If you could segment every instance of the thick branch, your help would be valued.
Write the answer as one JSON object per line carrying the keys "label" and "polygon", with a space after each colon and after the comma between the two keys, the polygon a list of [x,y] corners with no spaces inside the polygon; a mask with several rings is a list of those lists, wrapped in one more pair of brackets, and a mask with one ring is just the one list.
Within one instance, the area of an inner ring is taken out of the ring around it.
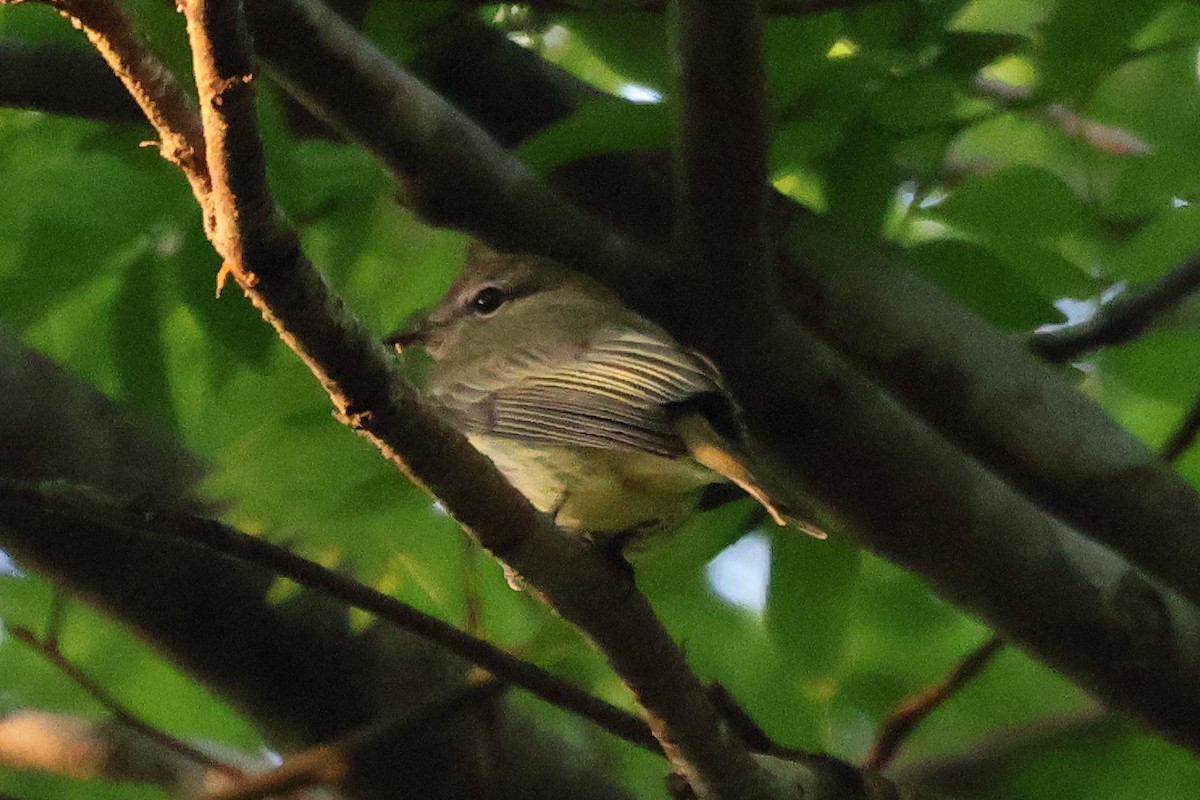
{"label": "thick branch", "polygon": [[[283,752],[322,743],[377,722],[406,716],[426,698],[461,686],[472,666],[426,640],[384,624],[352,632],[345,606],[303,589],[282,603],[267,597],[275,575],[182,538],[214,523],[106,502],[103,498],[49,482],[37,491],[11,483],[0,496],[0,545],[28,569],[37,571],[128,625],[186,671],[254,719],[270,745]],[[350,798],[390,798],[401,780],[414,798],[456,795],[484,797],[560,797],[581,792],[579,766],[562,757],[562,741],[537,730],[501,704],[487,704],[474,714],[432,725],[420,736],[381,741],[361,760]],[[617,787],[592,774],[585,783],[598,785],[597,796],[621,795]],[[202,542],[214,534],[206,528]]]}
{"label": "thick branch", "polygon": [[[106,499],[60,486],[55,491],[62,505],[54,511],[61,516],[77,515],[82,525],[103,521],[143,533],[146,537],[167,537],[199,545],[323,593],[350,606],[367,612],[400,630],[413,633],[545,701],[576,714],[641,747],[657,750],[657,744],[639,719],[582,691],[575,685],[457,629],[447,623],[264,540],[239,532],[220,523],[184,513],[165,512],[147,513],[126,512]],[[0,497],[10,504],[25,503],[34,505],[48,501],[39,493],[18,483],[0,480]]]}
{"label": "thick branch", "polygon": [[1058,374],[1029,356],[1019,345],[943,295],[894,258],[856,242],[828,223],[787,209],[793,220],[786,238],[784,272],[796,317],[945,435],[1056,516],[1117,551],[1196,602],[1200,602],[1200,568],[1193,539],[1200,526],[1200,496],[1164,462]]}
{"label": "thick branch", "polygon": [[[755,338],[754,321],[765,318],[764,309],[772,298],[773,281],[766,260],[764,213],[767,160],[767,141],[761,13],[757,3],[744,0],[678,0],[679,109],[680,139],[676,155],[675,256],[683,264],[675,277],[677,288],[690,302],[678,304],[680,312],[701,323],[689,325],[694,334],[702,330],[748,342]],[[733,311],[735,320],[726,326],[711,323]]]}
{"label": "thick branch", "polygon": [[547,186],[511,154],[496,145],[483,130],[377,50],[361,34],[317,0],[259,0],[248,5],[249,22],[255,32],[257,52],[271,68],[273,76],[331,126],[369,150],[393,173],[415,211],[433,224],[473,231],[477,236],[502,249],[511,249],[520,242],[538,240],[546,251],[561,259],[569,257],[620,265],[629,260],[631,245]]}
{"label": "thick branch", "polygon": [[[841,235],[820,237],[823,227],[788,205],[780,216],[799,223],[788,238],[785,270],[795,307],[810,324],[975,452],[988,452],[987,464],[1006,464],[1002,480],[889,400],[807,333],[784,325],[777,339],[765,340],[750,360],[742,349],[724,353],[720,365],[733,374],[754,426],[780,443],[775,455],[827,502],[854,520],[864,543],[930,578],[943,592],[975,610],[1046,661],[1177,739],[1192,734],[1176,713],[1191,691],[1168,664],[1195,660],[1195,608],[1163,593],[1107,552],[1069,532],[1009,488],[1008,481],[1052,486],[1062,508],[1075,508],[1084,530],[1135,531],[1144,512],[1154,521],[1168,521],[1178,544],[1187,541],[1182,531],[1197,529],[1186,510],[1196,497],[1097,408],[981,322],[899,267],[889,269]],[[1144,680],[1127,682],[1122,643],[1138,649],[1151,631],[1164,660],[1137,660]],[[1159,536],[1123,536],[1131,551],[1153,548]],[[1189,572],[1190,552],[1171,550],[1175,573]],[[1112,599],[1130,592],[1144,600],[1125,608]],[[537,239],[524,239],[521,249],[545,253]],[[1148,615],[1145,625],[1125,616],[1133,608]],[[1085,515],[1092,502],[1109,510]],[[1135,478],[1136,490],[1120,483],[1121,477]],[[1157,623],[1157,608],[1175,609]],[[1092,561],[1105,566],[1096,580]],[[1142,487],[1161,487],[1143,498]]]}
{"label": "thick branch", "polygon": [[9,39],[0,41],[0,106],[15,107],[116,122],[145,124],[145,117],[113,73],[97,55],[94,49],[27,43]]}
{"label": "thick branch", "polygon": [[[391,375],[388,357],[344,310],[299,251],[293,234],[276,227],[263,173],[248,75],[248,40],[238,23],[239,8],[235,0],[191,0],[185,5],[213,183],[216,244],[241,288],[320,378],[347,423],[359,430],[407,473],[429,485],[453,516],[476,534],[481,544],[520,573],[565,618],[581,628],[605,655],[648,714],[651,728],[673,765],[703,797],[766,797],[765,779],[751,792],[745,776],[761,774],[743,745],[727,730],[683,658],[642,597],[598,550],[579,538],[565,535],[503,480],[494,466],[415,402],[409,392]],[[388,105],[410,123],[418,121],[425,107],[390,101]]]}
{"label": "thick branch", "polygon": [[740,351],[712,352],[755,424],[768,420],[769,431],[759,431],[761,444],[832,506],[861,544],[925,576],[941,594],[991,622],[1006,639],[1023,646],[1112,705],[1142,719],[1173,740],[1200,753],[1200,736],[1189,718],[1199,711],[1200,609],[1054,518],[879,391],[798,325],[761,345],[770,358],[746,359]]}

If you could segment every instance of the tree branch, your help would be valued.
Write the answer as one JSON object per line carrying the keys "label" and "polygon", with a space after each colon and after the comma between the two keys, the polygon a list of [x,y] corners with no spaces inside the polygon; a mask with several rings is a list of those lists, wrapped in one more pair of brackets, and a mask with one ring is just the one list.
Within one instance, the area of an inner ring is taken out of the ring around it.
{"label": "tree branch", "polygon": [[[945,594],[993,622],[998,629],[1115,704],[1138,715],[1177,740],[1192,738],[1193,730],[1176,712],[1192,690],[1173,682],[1179,674],[1135,657],[1145,680],[1127,682],[1121,641],[1140,649],[1148,637],[1173,653],[1162,664],[1197,660],[1190,630],[1195,629],[1196,609],[1055,521],[1011,489],[1011,482],[1049,497],[1084,529],[1138,555],[1140,561],[1187,583],[1194,558],[1188,543],[1193,530],[1195,494],[1096,407],[1001,336],[903,268],[787,205],[779,211],[781,227],[791,224],[784,241],[782,274],[795,312],[881,382],[1005,476],[1000,479],[871,385],[807,332],[786,324],[749,359],[737,348],[723,353],[718,364],[735,382],[753,428],[770,430],[763,443],[777,442],[776,457],[797,481],[854,521],[861,542],[925,575]],[[1165,537],[1127,536],[1147,519],[1164,525]],[[628,288],[619,275],[599,269],[593,272],[619,289]],[[1112,599],[1128,592],[1138,599],[1127,611]],[[545,253],[537,239],[524,239],[522,249]],[[1126,617],[1133,608],[1148,616],[1139,622]],[[1129,694],[1136,682],[1152,694]]]}
{"label": "tree branch", "polygon": [[[390,359],[349,315],[299,250],[294,234],[277,227],[264,176],[251,98],[248,40],[239,23],[239,6],[232,0],[189,0],[185,5],[213,185],[214,244],[242,289],[321,380],[344,421],[371,439],[390,460],[431,488],[454,517],[477,536],[481,544],[520,573],[560,614],[586,632],[647,711],[651,729],[672,763],[704,797],[765,797],[765,787],[746,793],[743,775],[757,773],[746,750],[726,729],[683,658],[642,597],[594,547],[579,538],[564,535],[512,488],[488,460],[424,409],[392,374]],[[390,103],[411,121],[416,108]]]}
{"label": "tree branch", "polygon": [[1168,462],[1174,461],[1182,455],[1195,441],[1200,431],[1200,398],[1197,398],[1181,422],[1171,434],[1160,450],[1161,457]]}
{"label": "tree branch", "polygon": [[553,190],[510,153],[498,147],[484,131],[376,49],[369,41],[317,0],[259,0],[246,7],[258,52],[270,67],[273,76],[328,124],[368,150],[394,175],[412,209],[431,224],[469,230],[494,246],[510,250],[520,242],[536,240],[553,256],[622,265],[634,257],[636,247]]}
{"label": "tree branch", "polygon": [[1035,355],[1051,363],[1066,363],[1093,349],[1121,344],[1130,341],[1146,330],[1162,315],[1175,307],[1200,287],[1200,254],[1197,254],[1148,285],[1128,290],[1109,302],[1104,304],[1088,319],[1080,323],[1033,334],[1029,341],[1029,348]]}
{"label": "tree branch", "polygon": [[1060,753],[1065,749],[1093,747],[1097,752],[1108,742],[1120,739],[1130,727],[1129,723],[1103,708],[1095,707],[1083,711],[1033,720],[1020,727],[1001,730],[985,737],[962,751],[944,758],[933,758],[907,762],[892,769],[891,773],[932,792],[962,795],[966,797],[983,797],[993,795],[1007,773],[1037,758]]}
{"label": "tree branch", "polygon": [[5,39],[0,41],[0,106],[22,108],[122,123],[145,124],[145,118],[136,104],[95,50]]}
{"label": "tree branch", "polygon": [[1193,544],[1195,531],[1200,529],[1200,496],[1162,460],[1058,374],[1030,357],[1019,345],[946,297],[890,255],[852,240],[831,224],[789,208],[783,272],[795,316],[943,435],[1053,515],[1118,552],[1195,603],[1200,601],[1200,564]]}
{"label": "tree branch", "polygon": [[53,513],[61,518],[72,518],[82,525],[114,526],[149,537],[164,537],[199,546],[286,578],[370,614],[400,630],[414,634],[553,705],[565,709],[638,746],[658,751],[657,744],[641,720],[596,698],[563,679],[457,629],[447,623],[267,541],[243,533],[215,521],[169,511],[142,511],[125,508],[96,494],[65,485],[55,485],[53,498],[30,486],[0,478],[0,497],[9,508],[54,504]]}
{"label": "tree branch", "polygon": [[[655,12],[660,13],[668,11],[670,3],[665,0],[528,0],[518,5],[545,12]],[[764,13],[773,16],[808,16],[832,11],[849,10],[876,4],[885,0],[764,0]],[[471,4],[479,6],[488,5],[484,0],[473,0]]]}
{"label": "tree branch", "polygon": [[79,668],[68,660],[54,641],[43,642],[38,640],[30,630],[17,626],[5,629],[13,638],[29,647],[83,690],[89,696],[112,714],[118,724],[159,747],[204,768],[233,777],[240,777],[244,774],[240,769],[214,758],[176,737],[149,724],[117,701]]}
{"label": "tree branch", "polygon": [[118,5],[108,0],[37,0],[48,4],[69,18],[84,31],[87,37],[125,87],[161,139],[160,154],[183,172],[203,210],[210,190],[205,162],[202,130],[192,100],[179,86],[171,72],[153,55]]}
{"label": "tree branch", "polygon": [[921,723],[983,670],[1003,647],[1003,641],[997,637],[993,636],[966,655],[941,681],[916,695],[905,699],[887,718],[870,751],[863,761],[863,765],[875,769],[884,769],[892,762],[904,742]]}
{"label": "tree branch", "polygon": [[[180,666],[254,719],[269,743],[281,753],[326,742],[382,720],[401,718],[426,698],[462,685],[472,666],[424,639],[385,624],[352,633],[344,606],[305,589],[280,602],[267,598],[275,575],[244,560],[232,560],[199,542],[224,541],[217,523],[117,504],[61,484],[45,483],[38,489],[13,483],[0,490],[0,545],[26,568],[34,570],[129,625]],[[568,795],[582,776],[570,757],[558,762],[550,753],[561,755],[563,745],[502,706],[484,708],[474,719],[445,720],[418,739],[379,740],[362,762],[352,796],[386,797],[397,782],[482,797],[485,786],[499,795],[550,797]],[[618,791],[596,774],[586,779],[605,787],[602,796]],[[477,735],[482,723],[490,733],[482,743]],[[239,536],[228,545],[236,555]]]}
{"label": "tree branch", "polygon": [[[757,320],[769,319],[776,306],[771,269],[767,263],[764,218],[767,165],[767,140],[761,11],[758,3],[741,0],[678,0],[677,33],[680,74],[678,89],[679,139],[677,153],[674,250],[681,267],[674,276],[675,290],[690,302],[675,304],[691,334],[706,333],[747,346],[759,337]],[[727,324],[713,324],[733,316]],[[708,342],[695,341],[704,350]]]}

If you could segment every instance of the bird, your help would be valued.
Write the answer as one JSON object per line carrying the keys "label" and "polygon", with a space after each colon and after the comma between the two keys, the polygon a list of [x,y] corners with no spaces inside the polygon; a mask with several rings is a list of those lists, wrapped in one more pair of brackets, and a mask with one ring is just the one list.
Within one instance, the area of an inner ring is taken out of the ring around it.
{"label": "bird", "polygon": [[544,257],[499,252],[473,243],[463,272],[433,307],[413,315],[383,342],[402,356],[422,352],[424,374],[417,389],[421,398],[493,462],[509,482],[562,529],[577,532],[620,554],[630,542],[644,543],[679,529],[699,507],[707,490],[731,483],[756,500],[778,525],[792,524],[821,539],[823,531],[797,519],[765,490],[753,472],[740,412],[712,362],[627,305],[597,281]]}

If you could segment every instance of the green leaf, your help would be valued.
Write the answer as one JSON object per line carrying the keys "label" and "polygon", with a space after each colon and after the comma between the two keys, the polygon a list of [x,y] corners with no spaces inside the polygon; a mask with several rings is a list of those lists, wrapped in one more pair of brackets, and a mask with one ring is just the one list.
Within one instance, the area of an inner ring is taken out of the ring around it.
{"label": "green leaf", "polygon": [[114,361],[124,403],[142,417],[168,429],[177,428],[164,354],[162,320],[164,300],[159,284],[162,265],[159,259],[149,252],[137,256],[126,270],[113,307],[114,314],[109,332]]}
{"label": "green leaf", "polygon": [[1145,396],[1183,405],[1193,402],[1197,398],[1200,373],[1200,331],[1153,329],[1142,334],[1136,339],[1119,347],[1105,349],[1095,354],[1092,359],[1105,378],[1117,380]]}
{"label": "green leaf", "polygon": [[820,91],[829,72],[837,69],[826,55],[844,33],[845,23],[842,15],[826,14],[802,18],[774,17],[766,20],[763,33],[763,48],[769,100],[775,109],[789,108],[811,92]]}
{"label": "green leaf", "polygon": [[1093,156],[1089,177],[1090,191],[1109,216],[1121,218],[1158,214],[1169,208],[1174,197],[1190,197],[1200,182],[1200,165],[1196,158],[1196,131],[1200,129],[1200,93],[1196,92],[1195,54],[1191,49],[1176,48],[1128,61],[1107,74],[1096,88],[1083,112],[1089,118],[1136,136],[1148,150],[1134,155],[1099,153]]}
{"label": "green leaf", "polygon": [[1087,220],[1089,214],[1085,205],[1060,178],[1047,170],[1030,167],[1014,166],[993,174],[970,177],[931,211],[932,215],[962,230],[986,236],[1020,236],[1028,241],[1047,239],[1073,231]]}
{"label": "green leaf", "polygon": [[1167,210],[1143,226],[1131,237],[1113,250],[1105,265],[1108,273],[1115,277],[1136,282],[1150,280],[1181,264],[1200,249],[1200,206],[1186,206]]}
{"label": "green leaf", "polygon": [[851,606],[849,601],[858,573],[861,552],[842,537],[833,537],[825,541],[817,541],[789,529],[776,532],[772,539],[770,581],[764,620],[769,636],[775,642],[795,679],[814,683],[831,678],[841,665]]}
{"label": "green leaf", "polygon": [[984,317],[988,322],[1003,330],[1028,331],[1044,324],[1063,321],[1063,316],[1043,295],[1035,291],[1002,260],[986,247],[960,240],[945,239],[922,243],[908,249],[908,260],[916,270]]}
{"label": "green leaf", "polygon": [[229,279],[220,297],[216,297],[216,283],[221,261],[196,225],[189,225],[180,229],[177,234],[180,238],[178,249],[168,261],[176,270],[181,299],[210,340],[221,348],[220,354],[209,353],[208,358],[223,361],[230,355],[240,361],[262,367],[277,339],[258,313],[242,296],[235,283]]}
{"label": "green leaf", "polygon": [[638,104],[615,98],[601,98],[582,105],[576,113],[525,141],[517,152],[527,164],[540,173],[546,173],[561,165],[601,152],[655,152],[668,150],[674,137],[674,119],[667,106],[660,104]]}
{"label": "green leaf", "polygon": [[869,239],[879,236],[885,214],[893,202],[896,190],[897,172],[891,151],[894,142],[888,134],[868,124],[860,124],[849,130],[837,149],[824,159],[826,178],[826,195],[830,215],[839,220],[851,235]]}
{"label": "green leaf", "polygon": [[1042,25],[1043,55],[1039,93],[1052,98],[1077,102],[1085,98],[1102,75],[1125,58],[1130,45],[1138,31],[1156,15],[1165,4],[1162,0],[1125,0],[1119,3],[1099,3],[1092,0],[1059,0],[1053,15]]}
{"label": "green leaf", "polygon": [[653,13],[625,12],[602,13],[571,13],[558,15],[556,19],[609,68],[627,80],[661,90],[671,85],[672,80],[670,67],[666,15]]}
{"label": "green leaf", "polygon": [[902,132],[947,123],[957,116],[959,105],[959,90],[956,82],[942,75],[926,73],[886,84],[881,91],[874,94],[869,103],[868,112],[876,124],[883,128]]}
{"label": "green leaf", "polygon": [[974,32],[1005,35],[1016,35],[1033,38],[1045,20],[1054,11],[1054,4],[1036,0],[972,0],[963,5],[947,26],[949,31]]}

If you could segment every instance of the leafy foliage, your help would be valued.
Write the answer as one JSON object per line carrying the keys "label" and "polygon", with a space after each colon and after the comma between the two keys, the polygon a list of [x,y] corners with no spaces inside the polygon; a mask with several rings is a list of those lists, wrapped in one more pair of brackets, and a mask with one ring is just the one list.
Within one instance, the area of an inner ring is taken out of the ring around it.
{"label": "leafy foliage", "polygon": [[[771,164],[777,189],[866,237],[885,237],[904,250],[913,267],[997,327],[1022,335],[1160,276],[1196,250],[1200,98],[1195,71],[1200,15],[1191,4],[1158,0],[926,0],[864,4],[856,10],[770,19],[766,32],[772,117]],[[330,420],[327,397],[232,288],[214,298],[217,264],[183,181],[149,149],[139,149],[140,129],[3,109],[0,125],[0,321],[27,341],[201,455],[213,468],[203,493],[226,506],[225,519],[245,530],[296,543],[298,550],[461,626],[477,602],[483,634],[623,705],[631,702],[599,658],[564,624],[507,587],[497,567],[477,554],[422,492],[401,482],[372,449]],[[639,581],[703,679],[719,680],[775,740],[852,759],[863,756],[881,722],[900,699],[937,679],[987,633],[905,573],[836,539],[823,544],[764,530],[770,553],[765,607],[736,606],[707,576],[705,565],[752,527],[741,504],[711,513],[637,561]],[[366,155],[349,145],[293,140],[277,97],[267,97],[263,109],[271,183],[312,257],[372,329],[382,334],[437,296],[462,262],[463,237],[423,227],[393,202],[394,186]],[[635,82],[666,97],[663,105],[636,106],[605,95],[523,145],[522,151],[540,171],[596,152],[660,150],[670,145],[671,81],[662,14],[581,12],[529,16],[515,36],[609,93]],[[1114,722],[1098,734],[1059,739],[1033,752],[991,744],[998,771],[972,797],[1188,797],[1200,793],[1200,769],[1189,756],[1124,724]],[[165,730],[252,751],[260,744],[249,724],[102,618],[71,602],[59,635],[68,656],[109,691]],[[1156,332],[1079,364],[1082,386],[1115,417],[1153,446],[1164,440],[1197,395],[1200,343],[1194,309],[1183,308]],[[1032,737],[1036,722],[1088,708],[1082,693],[1017,651],[1009,651],[919,730],[901,763],[959,758],[1002,730]],[[0,638],[2,705],[101,715],[101,708],[11,638]],[[530,713],[604,755],[614,773],[645,796],[658,796],[662,763],[532,701],[520,700]],[[0,621],[44,631],[53,613],[49,585],[34,575],[0,573]],[[420,50],[425,24],[443,13],[376,3],[368,24],[405,57]],[[20,796],[149,797],[142,788],[83,785],[39,775],[3,772],[0,790]],[[78,38],[43,9],[4,7],[0,36],[71,43]],[[153,40],[174,63],[184,63],[178,19],[140,4]],[[1200,458],[1189,456],[1178,468],[1200,486]]]}

